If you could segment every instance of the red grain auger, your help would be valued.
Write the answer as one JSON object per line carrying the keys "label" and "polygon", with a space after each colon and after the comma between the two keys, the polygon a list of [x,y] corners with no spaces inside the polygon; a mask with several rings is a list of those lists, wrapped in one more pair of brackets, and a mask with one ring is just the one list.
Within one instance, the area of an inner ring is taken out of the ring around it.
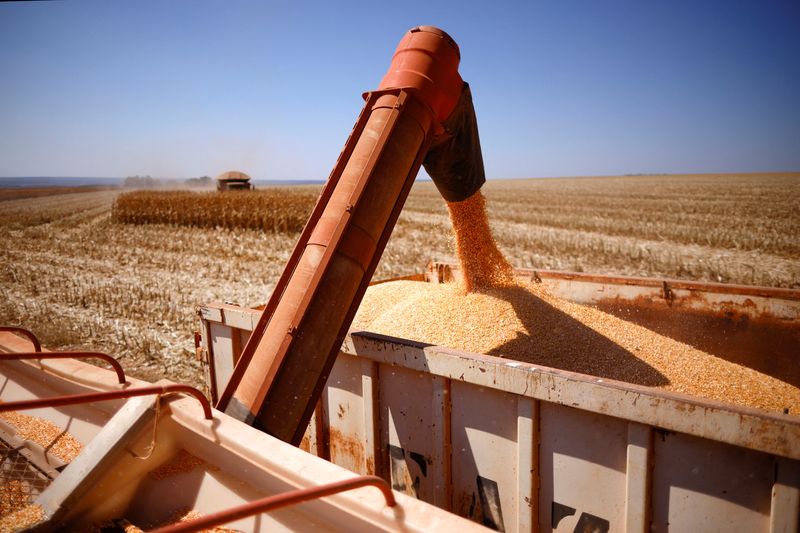
{"label": "red grain auger", "polygon": [[366,103],[284,271],[217,405],[220,409],[287,442],[299,443],[345,336],[420,167],[422,163],[447,201],[462,201],[475,193],[485,180],[476,122],[469,87],[458,74],[460,51],[452,38],[439,28],[422,26],[410,30],[400,41],[389,69],[376,91],[365,93]]}

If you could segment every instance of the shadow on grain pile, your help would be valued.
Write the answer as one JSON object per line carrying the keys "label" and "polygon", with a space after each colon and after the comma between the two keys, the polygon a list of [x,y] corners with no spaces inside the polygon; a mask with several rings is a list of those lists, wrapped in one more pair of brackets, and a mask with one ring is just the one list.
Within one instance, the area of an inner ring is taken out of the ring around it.
{"label": "shadow on grain pile", "polygon": [[688,344],[590,306],[581,305],[555,297],[538,284],[519,284],[497,287],[479,292],[466,293],[458,285],[398,281],[369,287],[353,325],[364,330],[448,347],[469,352],[486,354],[605,379],[645,386],[771,411],[794,413],[800,409],[800,389],[785,380],[701,350]]}
{"label": "shadow on grain pile", "polygon": [[734,309],[714,313],[684,309],[679,312],[672,312],[661,305],[643,301],[633,309],[620,302],[612,301],[598,304],[598,309],[622,319],[735,364],[744,366],[789,384],[796,388],[800,387],[800,331],[794,322],[771,316],[765,316],[755,319]]}
{"label": "shadow on grain pile", "polygon": [[515,285],[490,289],[485,293],[506,301],[511,305],[526,333],[517,332],[516,337],[488,351],[487,355],[506,357],[510,355],[515,359],[534,364],[646,386],[663,386],[671,383],[662,373],[642,360],[638,356],[590,328],[585,324],[551,305],[525,288]]}

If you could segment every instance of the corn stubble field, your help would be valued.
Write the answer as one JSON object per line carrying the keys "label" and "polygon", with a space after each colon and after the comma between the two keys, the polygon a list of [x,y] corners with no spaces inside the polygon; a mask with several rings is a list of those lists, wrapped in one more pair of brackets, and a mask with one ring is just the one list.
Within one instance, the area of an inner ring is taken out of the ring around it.
{"label": "corn stubble field", "polygon": [[[221,301],[253,306],[266,302],[298,235],[299,225],[285,221],[305,218],[320,187],[298,186],[265,194],[264,205],[251,196],[245,209],[237,202],[239,220],[216,204],[240,196],[182,192],[185,209],[151,224],[142,213],[156,211],[157,199],[144,195],[134,199],[142,206],[122,213],[119,191],[93,191],[0,201],[0,324],[28,326],[49,348],[97,350],[115,355],[132,375],[152,380],[162,378],[200,385],[202,370],[195,359],[191,332],[197,328],[196,307],[203,302]],[[491,181],[484,187],[490,220],[500,248],[514,266],[673,278],[782,287],[800,286],[800,173],[787,174],[614,177]],[[414,187],[377,270],[375,280],[419,272],[429,260],[455,261],[446,206],[431,183],[421,182]],[[203,195],[209,196],[208,205],[196,200]]]}

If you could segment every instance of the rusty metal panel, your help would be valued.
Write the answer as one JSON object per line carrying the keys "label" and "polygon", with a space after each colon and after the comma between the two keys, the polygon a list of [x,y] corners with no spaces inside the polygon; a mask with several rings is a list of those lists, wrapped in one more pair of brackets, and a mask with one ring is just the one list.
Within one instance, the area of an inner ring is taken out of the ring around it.
{"label": "rusty metal panel", "polygon": [[261,313],[259,310],[240,307],[231,304],[211,303],[199,307],[198,312],[201,322],[200,328],[203,345],[208,355],[208,367],[206,374],[212,394],[212,399],[215,403],[230,379],[233,369],[250,334]]}
{"label": "rusty metal panel", "polygon": [[778,458],[775,479],[772,494],[769,529],[770,533],[792,533],[800,530],[800,462],[787,460]]}
{"label": "rusty metal panel", "polygon": [[330,374],[323,396],[323,419],[327,429],[329,453],[331,461],[354,472],[362,474],[375,474],[374,454],[367,454],[368,441],[373,441],[372,437],[367,438],[367,428],[365,422],[367,408],[364,396],[362,373],[362,360],[351,356],[340,355]]}
{"label": "rusty metal panel", "polygon": [[431,431],[434,452],[431,461],[431,475],[435,489],[433,503],[438,507],[451,511],[453,506],[452,473],[452,426],[451,381],[439,376],[432,376],[432,390],[433,394],[431,404],[433,409]]}
{"label": "rusty metal panel", "polygon": [[772,453],[794,459],[800,459],[800,417],[770,413],[629,384],[488,356],[477,355],[373,334],[361,333],[349,335],[342,350],[391,365],[402,366],[424,372],[554,403],[650,425]]}
{"label": "rusty metal panel", "polygon": [[775,469],[775,458],[769,455],[681,434],[659,431],[654,437],[653,506],[652,531],[683,531],[706,532],[731,531],[768,531],[771,500]]}
{"label": "rusty metal panel", "polygon": [[626,474],[626,495],[625,508],[626,518],[625,529],[626,533],[646,533],[650,530],[652,485],[651,466],[653,458],[653,427],[631,422],[628,426],[628,436]]}
{"label": "rusty metal panel", "polygon": [[[351,336],[333,370],[324,399],[325,415],[310,425],[308,447],[313,452],[322,435],[338,433],[362,444],[357,454],[328,436],[332,460],[362,473],[368,463],[365,450],[374,450],[376,472],[389,478],[396,489],[484,522],[483,504],[496,496],[505,531],[526,531],[530,523],[544,531],[552,529],[572,531],[577,525],[599,528],[640,530],[653,520],[654,527],[679,524],[691,530],[702,530],[715,520],[724,525],[733,517],[755,530],[790,530],[797,521],[792,511],[798,493],[791,472],[798,462],[783,458],[782,482],[772,485],[776,457],[746,447],[768,447],[793,456],[799,443],[790,436],[797,429],[792,417],[768,415],[717,404],[711,405],[638,387],[623,387],[568,373],[369,335]],[[693,476],[685,465],[705,465],[730,474],[692,486]],[[655,426],[678,426],[697,437],[655,430],[655,444],[648,440]],[[475,507],[465,510],[458,505],[475,495]],[[539,493],[528,507],[525,497]],[[656,463],[651,475],[646,464],[652,460]],[[722,444],[728,438],[741,446]]]}
{"label": "rusty metal panel", "polygon": [[540,509],[538,504],[539,482],[539,437],[540,433],[539,420],[540,402],[524,397],[517,397],[517,510],[516,519],[518,532],[532,531],[537,526]]}
{"label": "rusty metal panel", "polygon": [[224,324],[217,322],[210,322],[209,329],[211,339],[210,350],[210,361],[213,365],[213,374],[215,381],[214,385],[217,391],[223,391],[234,369],[236,348],[240,346],[238,331]]}
{"label": "rusty metal panel", "polygon": [[455,466],[452,473],[453,495],[453,509],[456,514],[469,518],[495,530],[511,532],[517,531],[517,479],[519,475],[517,457],[517,397],[502,392],[461,382],[451,382],[452,405],[452,461]]}
{"label": "rusty metal panel", "polygon": [[541,439],[540,448],[540,518],[539,527],[541,531],[597,531],[601,533],[624,530],[625,518],[626,474],[626,458],[628,439],[627,423],[615,418],[588,413],[580,410],[548,403],[542,403],[540,414]]}
{"label": "rusty metal panel", "polygon": [[385,455],[389,479],[394,489],[432,503],[438,490],[442,490],[443,486],[434,482],[431,469],[434,459],[434,455],[441,456],[442,450],[434,449],[431,428],[437,411],[441,406],[432,405],[433,383],[430,375],[425,373],[398,367],[382,365],[380,369],[379,405],[380,413],[382,451]]}
{"label": "rusty metal panel", "polygon": [[[396,488],[431,503],[507,531],[572,531],[577,527],[613,531],[677,530],[698,531],[739,530],[797,532],[800,484],[800,418],[755,410],[493,357],[484,356],[368,333],[348,334],[303,447],[364,474],[371,457],[376,473],[390,480]],[[697,335],[734,339],[733,344],[751,344],[758,358],[774,361],[777,353],[784,368],[797,358],[800,292],[711,284],[531,271],[526,274],[570,300],[626,308],[663,327],[675,316],[673,335],[692,333],[680,321],[698,322]],[[425,273],[425,279],[434,283],[453,275],[445,266],[435,265]],[[257,311],[226,309],[218,316],[222,322],[237,313],[252,317]],[[773,350],[759,339],[782,336],[786,344]],[[737,329],[721,333],[707,329],[733,320]],[[775,319],[760,338],[751,327]],[[354,453],[341,436],[362,444]],[[718,322],[694,320],[705,315]],[[739,316],[731,310],[745,309]]]}
{"label": "rusty metal panel", "polygon": [[213,361],[211,327],[211,322],[203,319],[201,314],[199,333],[200,333],[200,346],[196,346],[196,352],[201,363],[205,382],[212,404],[216,403],[218,396],[217,383],[215,373],[215,365]]}
{"label": "rusty metal panel", "polygon": [[364,438],[363,440],[366,474],[376,475],[381,474],[386,478],[386,470],[383,466],[383,459],[380,425],[379,382],[379,364],[366,359],[360,359],[362,387]]}

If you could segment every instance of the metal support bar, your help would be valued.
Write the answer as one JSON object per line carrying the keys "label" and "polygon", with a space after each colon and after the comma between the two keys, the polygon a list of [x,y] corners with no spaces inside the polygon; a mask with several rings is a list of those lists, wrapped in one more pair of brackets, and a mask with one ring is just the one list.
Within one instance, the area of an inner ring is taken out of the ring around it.
{"label": "metal support bar", "polygon": [[[603,284],[660,288],[663,297],[664,284],[666,283],[669,291],[674,295],[676,290],[693,291],[697,293],[721,293],[735,295],[752,296],[795,301],[800,300],[800,290],[796,289],[742,285],[732,284],[646,277],[614,275],[603,275],[554,270],[538,270],[526,268],[514,268],[515,276],[538,276],[540,280],[574,280],[582,282],[595,282]],[[457,263],[431,262],[428,266],[428,271],[440,273],[440,282],[451,280],[453,272],[460,272],[461,268]],[[442,272],[448,273],[442,278]]]}
{"label": "metal support bar", "polygon": [[103,360],[112,366],[117,375],[118,380],[120,384],[126,383],[126,377],[123,369],[119,362],[111,356],[107,354],[99,352],[72,351],[54,352],[43,352],[37,351],[35,352],[24,352],[0,353],[0,360],[64,359],[70,358],[79,359],[94,358]]}
{"label": "metal support bar", "polygon": [[376,476],[362,476],[311,488],[301,489],[267,497],[216,513],[210,514],[198,519],[166,526],[155,530],[151,530],[151,533],[183,533],[200,531],[253,515],[346,491],[368,486],[374,486],[380,489],[384,496],[388,507],[395,507],[397,503],[391,489],[386,481]]}
{"label": "metal support bar", "polygon": [[20,327],[10,326],[0,326],[0,332],[10,332],[17,333],[21,334],[26,337],[31,341],[34,346],[34,352],[41,352],[42,350],[41,345],[37,337],[30,331],[26,329]]}
{"label": "metal support bar", "polygon": [[185,393],[193,396],[202,404],[205,419],[212,419],[212,413],[209,401],[198,389],[187,385],[175,384],[159,385],[137,388],[132,388],[115,391],[96,392],[36,399],[0,403],[0,412],[17,410],[34,409],[44,407],[56,407],[70,405],[151,395],[161,395],[177,393]]}
{"label": "metal support bar", "polygon": [[652,426],[630,422],[628,426],[628,436],[626,470],[625,533],[645,533],[651,530],[652,482],[651,464],[653,452],[653,443]]}
{"label": "metal support bar", "polygon": [[769,533],[798,532],[800,520],[798,510],[800,506],[800,462],[778,457],[776,461],[775,481],[772,489],[769,525]]}

